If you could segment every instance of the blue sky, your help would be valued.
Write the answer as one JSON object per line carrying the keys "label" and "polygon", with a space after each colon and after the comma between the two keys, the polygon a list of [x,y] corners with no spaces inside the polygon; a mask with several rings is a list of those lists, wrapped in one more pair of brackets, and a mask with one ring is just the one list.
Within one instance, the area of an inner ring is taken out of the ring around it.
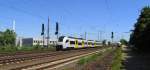
{"label": "blue sky", "polygon": [[47,24],[48,15],[50,18],[50,29],[51,37],[56,37],[54,36],[55,28],[55,23],[57,20],[60,24],[60,33],[63,35],[68,35],[75,36],[79,37],[85,33],[83,32],[87,32],[87,35],[88,39],[97,39],[98,34],[98,30],[102,32],[102,39],[110,39],[111,32],[114,31],[115,39],[115,40],[119,40],[120,38],[124,38],[128,39],[129,37],[129,33],[125,33],[125,32],[129,32],[129,30],[133,29],[133,26],[140,13],[140,10],[145,6],[150,5],[150,0],[0,0],[0,30],[2,31],[6,29],[7,28],[12,28],[12,21],[15,20],[16,22],[16,31],[18,36],[29,37],[36,37],[40,36],[41,30],[41,24],[43,23]]}

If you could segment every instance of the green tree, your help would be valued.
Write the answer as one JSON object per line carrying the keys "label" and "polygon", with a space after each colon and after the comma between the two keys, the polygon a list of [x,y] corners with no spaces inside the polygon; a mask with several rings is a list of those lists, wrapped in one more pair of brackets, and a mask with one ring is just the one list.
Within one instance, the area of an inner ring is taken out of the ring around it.
{"label": "green tree", "polygon": [[0,31],[0,46],[3,45],[4,45],[4,43],[3,32]]}
{"label": "green tree", "polygon": [[124,45],[127,45],[128,43],[128,41],[124,39],[120,39],[120,43]]}
{"label": "green tree", "polygon": [[2,32],[0,32],[0,45],[3,46],[8,46],[6,45],[14,46],[15,44],[16,36],[15,32],[14,32],[11,30],[7,29],[6,31]]}
{"label": "green tree", "polygon": [[141,11],[141,13],[138,19],[137,20],[137,21],[134,26],[134,29],[131,35],[130,36],[130,44],[134,45],[134,47],[140,50],[148,49],[147,45],[148,46],[150,46],[148,43],[150,38],[150,36],[149,38],[150,34],[149,36],[150,32],[148,31],[150,27],[150,7],[148,6],[144,7]]}

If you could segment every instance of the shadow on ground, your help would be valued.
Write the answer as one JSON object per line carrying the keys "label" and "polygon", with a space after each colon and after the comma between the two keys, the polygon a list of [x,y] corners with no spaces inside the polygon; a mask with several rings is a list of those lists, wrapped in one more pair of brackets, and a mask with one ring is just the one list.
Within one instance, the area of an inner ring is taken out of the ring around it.
{"label": "shadow on ground", "polygon": [[150,70],[150,53],[138,53],[131,50],[131,48],[127,47],[123,47],[123,53],[125,54],[124,57],[126,59],[122,60],[122,64],[123,64],[122,70]]}

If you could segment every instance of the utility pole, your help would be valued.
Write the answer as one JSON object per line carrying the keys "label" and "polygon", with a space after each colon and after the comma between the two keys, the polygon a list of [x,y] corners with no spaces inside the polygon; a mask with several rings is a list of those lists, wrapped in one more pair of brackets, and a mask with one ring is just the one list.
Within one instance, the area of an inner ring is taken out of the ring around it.
{"label": "utility pole", "polygon": [[98,42],[99,40],[99,30],[98,32]]}
{"label": "utility pole", "polygon": [[102,41],[102,31],[98,31],[98,41]]}
{"label": "utility pole", "polygon": [[13,20],[13,30],[15,33],[15,20]]}
{"label": "utility pole", "polygon": [[47,33],[47,48],[49,44],[49,16],[48,18],[48,22]]}
{"label": "utility pole", "polygon": [[86,37],[87,33],[85,31],[85,39],[86,41]]}
{"label": "utility pole", "polygon": [[103,31],[100,31],[100,41],[102,41],[102,37]]}

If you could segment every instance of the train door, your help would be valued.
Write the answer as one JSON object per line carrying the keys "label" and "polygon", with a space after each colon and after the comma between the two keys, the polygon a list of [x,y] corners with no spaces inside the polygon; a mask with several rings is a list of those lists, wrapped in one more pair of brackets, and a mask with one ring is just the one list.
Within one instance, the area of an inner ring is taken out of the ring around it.
{"label": "train door", "polygon": [[75,40],[75,48],[78,48],[78,40]]}
{"label": "train door", "polygon": [[66,48],[69,48],[70,45],[69,40],[66,40],[65,44]]}

